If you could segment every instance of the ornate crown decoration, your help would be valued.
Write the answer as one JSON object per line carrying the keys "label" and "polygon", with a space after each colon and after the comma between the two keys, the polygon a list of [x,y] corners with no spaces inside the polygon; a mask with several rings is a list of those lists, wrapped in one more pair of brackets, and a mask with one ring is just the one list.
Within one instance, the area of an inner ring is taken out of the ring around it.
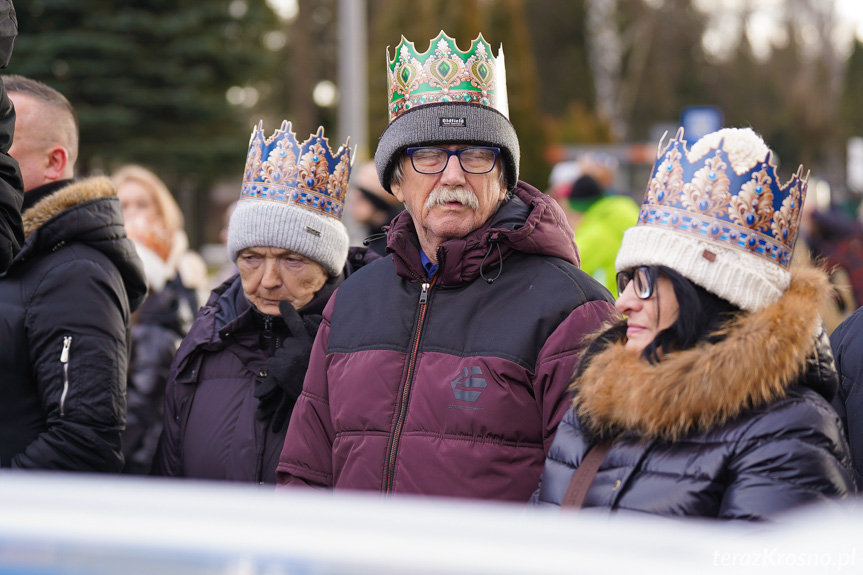
{"label": "ornate crown decoration", "polygon": [[387,50],[388,101],[389,118],[391,122],[410,109],[427,104],[452,102],[477,103],[494,109],[508,117],[508,107],[503,49],[499,49],[497,57],[491,55],[491,48],[481,34],[471,43],[470,49],[466,53],[459,50],[455,40],[441,31],[436,38],[431,40],[429,49],[424,53],[417,52],[414,43],[402,38],[396,49],[397,59],[390,60],[389,46]]}
{"label": "ornate crown decoration", "polygon": [[296,206],[341,220],[348,186],[352,157],[349,145],[350,139],[333,154],[322,127],[301,145],[292,130],[291,122],[283,121],[282,125],[268,138],[264,137],[262,121],[255,127],[251,135],[242,186],[240,201],[256,200],[276,202]]}
{"label": "ornate crown decoration", "polygon": [[660,148],[641,208],[638,224],[672,229],[714,243],[760,256],[787,269],[790,264],[793,247],[797,236],[801,207],[807,188],[808,176],[802,177],[803,165],[786,184],[781,185],[777,176],[772,151],[768,150],[761,159],[747,157],[738,151],[729,153],[724,137],[715,146],[688,153],[681,127],[664,150]]}

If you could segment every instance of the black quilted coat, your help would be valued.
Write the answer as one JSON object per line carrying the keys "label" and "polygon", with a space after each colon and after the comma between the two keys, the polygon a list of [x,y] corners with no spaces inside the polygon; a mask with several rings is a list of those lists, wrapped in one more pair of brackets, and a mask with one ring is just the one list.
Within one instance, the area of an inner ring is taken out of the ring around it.
{"label": "black quilted coat", "polygon": [[668,355],[654,366],[623,348],[621,340],[600,348],[590,358],[582,376],[576,381],[574,406],[563,418],[547,458],[539,489],[534,495],[534,503],[560,505],[574,472],[589,448],[601,438],[616,438],[587,493],[584,506],[679,517],[686,516],[755,520],[769,518],[799,505],[840,498],[854,492],[848,445],[838,417],[829,403],[837,388],[837,377],[825,332],[818,333],[817,297],[826,292],[826,281],[822,273],[807,269],[794,274],[791,286],[778,302],[741,317],[723,341]]}
{"label": "black quilted coat", "polygon": [[4,277],[0,278],[0,467],[86,471],[119,472],[123,466],[121,438],[126,412],[125,393],[129,344],[130,314],[144,301],[146,286],[142,265],[132,242],[126,237],[120,203],[108,178],[91,178],[76,182],[66,181],[46,185],[27,192],[45,197],[23,213],[26,241]]}
{"label": "black quilted coat", "polygon": [[832,403],[839,413],[847,432],[853,461],[855,477],[858,488],[863,487],[863,308],[859,308],[855,313],[840,324],[833,332],[830,337],[832,348],[840,378],[839,390]]}

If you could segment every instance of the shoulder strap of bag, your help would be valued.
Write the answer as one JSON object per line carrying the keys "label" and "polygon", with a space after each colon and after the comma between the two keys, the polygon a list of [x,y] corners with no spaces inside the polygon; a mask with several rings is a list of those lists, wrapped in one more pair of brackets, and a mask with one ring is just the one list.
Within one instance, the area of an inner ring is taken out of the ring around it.
{"label": "shoulder strap of bag", "polygon": [[575,471],[566,492],[562,503],[562,507],[581,509],[588,490],[602,462],[612,447],[613,440],[607,440],[596,444],[589,449],[578,468]]}

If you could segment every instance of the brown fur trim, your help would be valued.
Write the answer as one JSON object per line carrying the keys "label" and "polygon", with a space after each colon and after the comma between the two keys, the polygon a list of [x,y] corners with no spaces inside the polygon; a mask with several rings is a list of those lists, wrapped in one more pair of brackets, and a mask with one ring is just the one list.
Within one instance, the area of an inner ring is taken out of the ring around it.
{"label": "brown fur trim", "polygon": [[791,284],[779,301],[755,311],[741,315],[724,328],[725,339],[715,344],[703,343],[691,349],[667,354],[660,362],[652,366],[640,355],[624,349],[624,342],[617,342],[595,355],[581,377],[573,384],[577,392],[574,402],[580,417],[597,432],[606,433],[616,430],[635,430],[648,437],[678,438],[690,431],[709,429],[733,418],[747,407],[764,405],[784,396],[786,390],[804,370],[806,360],[814,348],[814,335],[820,325],[819,304],[831,293],[828,277],[824,271],[810,267],[792,269]]}
{"label": "brown fur trim", "polygon": [[110,179],[102,176],[98,176],[81,180],[64,187],[44,198],[22,215],[25,237],[29,237],[33,232],[53,217],[73,206],[92,200],[116,195],[116,189]]}

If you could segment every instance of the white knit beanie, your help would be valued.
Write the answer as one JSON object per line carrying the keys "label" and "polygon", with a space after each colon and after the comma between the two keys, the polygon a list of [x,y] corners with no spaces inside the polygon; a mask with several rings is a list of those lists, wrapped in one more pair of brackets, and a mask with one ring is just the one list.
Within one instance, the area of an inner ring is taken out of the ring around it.
{"label": "white knit beanie", "polygon": [[291,124],[285,121],[271,137],[265,139],[261,123],[252,132],[240,200],[230,217],[227,238],[227,248],[231,261],[236,262],[239,252],[250,247],[277,247],[295,252],[321,264],[330,276],[336,276],[343,270],[348,253],[349,237],[342,219],[351,165],[351,154],[347,143],[333,154],[321,129],[300,145],[291,129]]}
{"label": "white knit beanie", "polygon": [[643,265],[663,265],[673,269],[694,283],[745,310],[751,311],[775,302],[780,298],[790,283],[789,267],[807,184],[801,168],[784,186],[779,183],[770,149],[753,130],[745,129],[724,129],[705,136],[687,151],[682,128],[663,151],[661,146],[646,193],[637,225],[625,232],[615,267],[620,271]]}

